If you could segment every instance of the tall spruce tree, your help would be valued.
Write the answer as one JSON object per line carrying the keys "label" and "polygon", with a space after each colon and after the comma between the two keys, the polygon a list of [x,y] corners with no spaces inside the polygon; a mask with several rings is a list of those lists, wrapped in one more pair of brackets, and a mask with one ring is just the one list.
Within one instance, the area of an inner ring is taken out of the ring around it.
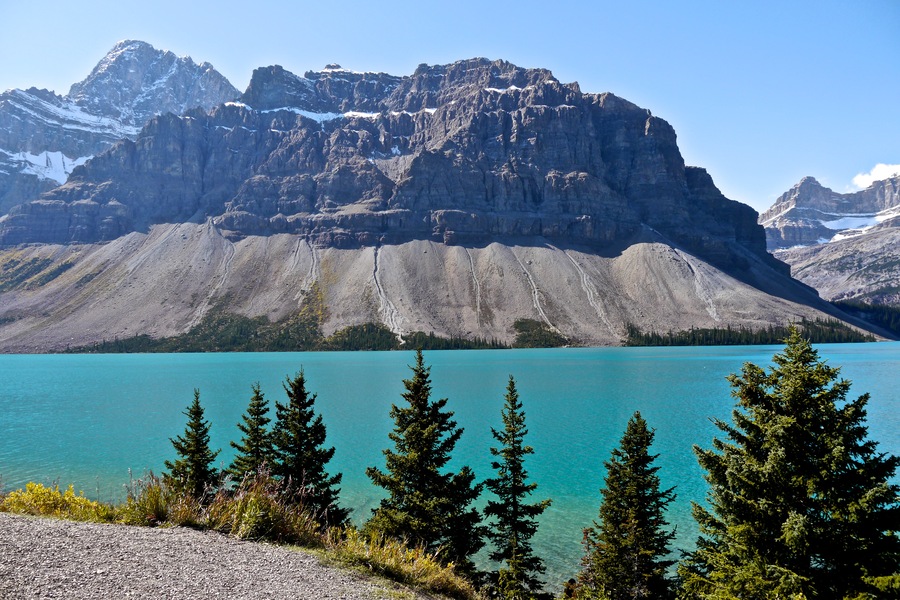
{"label": "tall spruce tree", "polygon": [[483,515],[494,519],[486,534],[495,548],[490,554],[491,560],[504,564],[497,574],[497,587],[500,597],[512,600],[525,600],[541,590],[542,584],[538,576],[546,571],[540,558],[534,555],[530,541],[538,527],[537,519],[551,503],[550,499],[528,504],[527,499],[537,487],[537,483],[529,483],[524,464],[525,457],[534,452],[533,448],[524,444],[524,438],[528,431],[525,425],[525,415],[516,387],[514,378],[510,375],[505,398],[505,403],[501,413],[504,426],[502,431],[491,429],[493,437],[501,444],[500,448],[490,448],[491,455],[500,459],[492,462],[492,468],[496,470],[498,476],[485,481],[485,486],[498,498],[487,502]]}
{"label": "tall spruce tree", "polygon": [[272,431],[273,455],[272,473],[300,493],[302,503],[323,526],[333,526],[343,524],[349,516],[349,511],[338,506],[339,485],[342,479],[341,472],[331,477],[326,470],[326,466],[333,456],[336,449],[323,447],[326,439],[326,429],[321,416],[314,413],[314,406],[317,395],[308,393],[305,387],[305,376],[302,369],[292,378],[288,377],[283,386],[288,398],[288,404],[282,404],[276,400],[276,420]]}
{"label": "tall spruce tree", "polygon": [[268,402],[260,388],[259,383],[254,383],[251,388],[253,393],[246,411],[237,427],[243,434],[240,444],[231,440],[230,445],[238,451],[227,472],[239,481],[250,475],[257,474],[264,465],[271,465],[273,455],[272,436],[267,427],[271,420],[267,416],[269,409]]}
{"label": "tall spruce tree", "polygon": [[462,467],[458,473],[442,473],[463,430],[452,420],[453,412],[443,410],[448,399],[431,400],[430,367],[425,367],[422,352],[417,350],[412,377],[403,381],[406,391],[402,395],[408,406],[391,405],[390,415],[396,424],[389,437],[395,443],[395,450],[385,449],[387,473],[373,466],[365,471],[376,485],[388,492],[366,525],[368,535],[381,535],[404,540],[433,552],[441,549],[440,558],[446,563],[452,562],[463,571],[470,571],[474,568],[469,558],[482,547],[484,531],[478,511],[470,506],[480,493],[481,485],[474,483],[475,474],[468,466]]}
{"label": "tall spruce tree", "polygon": [[167,460],[163,464],[170,471],[165,477],[178,488],[190,493],[195,499],[200,499],[217,484],[218,471],[212,466],[219,451],[211,452],[209,445],[210,438],[209,434],[210,428],[208,421],[204,420],[204,410],[201,405],[199,389],[195,389],[193,402],[183,414],[189,418],[183,436],[169,438],[178,456],[174,463]]}
{"label": "tall spruce tree", "polygon": [[812,598],[848,598],[876,592],[869,584],[874,578],[892,576],[900,566],[900,508],[897,485],[890,483],[900,459],[876,451],[876,443],[867,439],[866,414],[867,394],[847,402],[850,382],[838,379],[840,369],[828,366],[795,328],[768,372],[752,363],[744,364],[741,375],[728,377],[738,406],[732,413],[733,424],[715,421],[727,439],[713,439],[713,450],[694,448],[711,489],[708,494],[709,510],[695,503],[693,512],[702,532],[696,548],[679,567],[685,598]]}
{"label": "tall spruce tree", "polygon": [[590,598],[596,597],[612,600],[628,600],[640,598],[663,599],[671,596],[672,586],[666,575],[666,570],[674,561],[664,560],[675,531],[666,531],[665,508],[675,499],[674,488],[660,490],[659,468],[652,465],[658,455],[651,455],[649,450],[655,435],[638,411],[629,420],[619,447],[613,450],[610,460],[604,463],[607,470],[598,521],[584,531],[585,556],[582,561],[583,569],[579,576],[579,597]]}

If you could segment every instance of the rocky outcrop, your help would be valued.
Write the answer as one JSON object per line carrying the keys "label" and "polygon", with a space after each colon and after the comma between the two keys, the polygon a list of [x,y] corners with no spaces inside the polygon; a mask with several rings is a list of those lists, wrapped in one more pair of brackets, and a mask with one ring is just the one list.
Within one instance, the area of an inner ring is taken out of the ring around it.
{"label": "rocky outcrop", "polygon": [[299,234],[318,246],[355,247],[423,239],[478,246],[500,239],[538,237],[555,242],[605,246],[627,238],[646,226],[726,268],[744,268],[747,250],[775,268],[781,267],[765,253],[763,233],[753,210],[723,197],[703,170],[685,167],[671,125],[613,94],[583,94],[576,84],[562,84],[544,69],[523,69],[506,62],[474,59],[441,66],[421,66],[409,77],[346,71],[335,65],[300,78],[277,66],[257,69],[241,101],[202,111],[157,116],[134,141],[125,141],[74,173],[67,184],[44,195],[36,205],[15,208],[0,225],[0,244],[32,242],[58,243],[107,241],[126,231],[146,231],[151,224],[211,218],[228,238],[285,233]]}
{"label": "rocky outcrop", "polygon": [[207,109],[238,96],[239,92],[208,63],[196,64],[188,57],[177,57],[171,52],[158,50],[143,42],[124,41],[118,43],[98,64],[84,81],[74,84],[66,97],[40,89],[10,90],[0,94],[0,214],[4,214],[14,205],[33,199],[65,182],[74,169],[123,138],[134,138],[146,122],[155,115],[167,113],[182,114],[195,106]]}

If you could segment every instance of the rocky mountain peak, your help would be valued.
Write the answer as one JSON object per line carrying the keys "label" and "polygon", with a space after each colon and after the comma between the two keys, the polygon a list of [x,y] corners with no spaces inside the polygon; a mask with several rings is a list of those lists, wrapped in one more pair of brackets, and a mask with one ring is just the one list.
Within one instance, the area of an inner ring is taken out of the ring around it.
{"label": "rocky mountain peak", "polygon": [[94,113],[115,119],[132,126],[140,126],[156,114],[167,112],[181,114],[193,107],[208,109],[226,99],[238,98],[239,92],[207,62],[197,66],[190,57],[179,57],[170,51],[160,50],[145,42],[126,40],[117,43],[83,81],[73,84],[69,92],[69,98],[78,105]]}
{"label": "rocky mountain peak", "polygon": [[895,218],[896,209],[900,206],[900,175],[876,182],[864,190],[842,194],[823,186],[814,177],[805,177],[777,199],[771,207],[760,215],[759,221],[766,229],[768,246],[770,250],[817,244],[845,239],[850,236],[859,235]]}
{"label": "rocky mountain peak", "polygon": [[195,107],[209,108],[237,97],[239,92],[206,61],[197,66],[189,57],[176,57],[173,53],[158,50],[146,42],[127,40],[116,44],[83,81],[72,85],[68,96],[61,96],[45,89],[11,90],[0,94],[0,216],[13,206],[31,199],[65,182],[75,168],[121,139],[135,137],[146,122],[155,115],[171,112],[179,115]]}
{"label": "rocky mountain peak", "polygon": [[404,79],[395,91],[391,100],[392,109],[413,111],[437,107],[460,101],[464,97],[484,96],[478,101],[496,104],[501,95],[521,93],[517,96],[508,96],[502,99],[503,108],[508,108],[512,99],[517,104],[538,104],[550,106],[559,106],[573,101],[580,93],[577,84],[562,85],[547,69],[526,69],[503,60],[492,60],[485,58],[472,58],[445,65],[420,65],[412,75]]}
{"label": "rocky mountain peak", "polygon": [[547,69],[523,69],[506,61],[474,58],[443,65],[420,65],[412,75],[400,77],[384,73],[351,71],[333,62],[320,71],[307,71],[301,78],[278,65],[256,69],[241,102],[257,110],[291,109],[314,114],[335,115],[351,112],[382,113],[430,110],[456,103],[471,102],[481,105],[508,108],[512,106],[542,105],[558,106],[577,101],[580,91],[577,84],[562,85]]}
{"label": "rocky mountain peak", "polygon": [[794,197],[807,197],[806,194],[814,193],[825,189],[815,177],[809,176],[804,176],[798,183],[793,186],[791,191],[794,192]]}
{"label": "rocky mountain peak", "polygon": [[252,74],[250,82],[240,101],[256,110],[265,111],[291,107],[309,110],[316,110],[323,108],[316,95],[314,86],[309,79],[297,76],[286,70],[280,65],[273,65],[255,69]]}
{"label": "rocky mountain peak", "polygon": [[792,207],[820,209],[825,205],[833,202],[834,192],[823,186],[813,176],[805,176],[800,181],[779,197],[771,207],[760,216],[760,222],[764,224],[771,218],[780,214]]}
{"label": "rocky mountain peak", "polygon": [[480,57],[457,61],[447,65],[428,66],[422,63],[410,78],[415,80],[433,81],[432,89],[472,85],[490,88],[504,89],[514,86],[521,88],[548,82],[560,83],[548,69],[528,69],[517,66],[505,60],[492,60]]}

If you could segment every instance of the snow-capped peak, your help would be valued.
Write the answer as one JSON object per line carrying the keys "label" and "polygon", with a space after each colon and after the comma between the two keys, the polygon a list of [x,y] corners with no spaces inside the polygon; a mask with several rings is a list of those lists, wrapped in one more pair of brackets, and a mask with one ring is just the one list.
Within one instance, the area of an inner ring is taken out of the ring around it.
{"label": "snow-capped peak", "polygon": [[[182,114],[193,108],[209,109],[224,102],[238,98],[240,93],[207,62],[197,66],[190,57],[179,58],[169,51],[158,50],[148,43],[136,40],[121,40],[101,59],[84,80],[73,85],[66,96],[32,88],[25,90],[13,89],[0,95],[0,123],[16,123],[15,127],[0,132],[4,144],[0,158],[0,215],[15,203],[32,199],[33,194],[48,190],[47,186],[64,183],[74,168],[122,138],[136,136],[144,125],[157,114],[168,113]],[[21,176],[31,180],[27,185],[17,182]]]}
{"label": "snow-capped peak", "polygon": [[73,101],[91,112],[121,120],[130,125],[141,126],[154,115],[165,112],[180,114],[191,108],[200,107],[207,109],[222,102],[236,98],[240,93],[207,63],[197,66],[190,57],[178,57],[170,51],[158,50],[146,42],[123,40],[115,45],[84,80],[72,86],[68,95]]}

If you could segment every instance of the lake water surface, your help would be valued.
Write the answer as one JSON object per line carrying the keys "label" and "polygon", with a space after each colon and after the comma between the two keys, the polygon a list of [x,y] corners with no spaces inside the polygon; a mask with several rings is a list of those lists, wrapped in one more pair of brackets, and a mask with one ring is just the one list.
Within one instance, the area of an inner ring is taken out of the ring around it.
{"label": "lake water surface", "polygon": [[[285,398],[281,383],[303,367],[309,390],[318,394],[316,406],[327,426],[328,444],[337,447],[329,472],[343,472],[342,504],[352,508],[355,521],[363,522],[381,497],[364,473],[367,466],[384,467],[383,449],[389,447],[390,405],[401,402],[402,380],[410,376],[411,352],[85,355],[0,355],[0,484],[5,492],[23,486],[28,481],[70,483],[93,499],[122,500],[130,469],[137,477],[149,470],[159,473],[173,453],[169,438],[182,433],[194,387],[200,389],[214,449],[221,448],[219,461],[226,466],[234,455],[228,441],[239,439],[238,424],[251,396],[251,385],[258,381],[271,404]],[[449,398],[448,407],[465,431],[454,454],[453,466],[471,465],[480,481],[495,474],[490,469],[491,426],[498,429],[508,375],[515,376],[530,432],[525,440],[536,449],[525,465],[538,488],[535,499],[553,498],[553,504],[543,517],[533,546],[548,566],[547,581],[554,586],[576,573],[581,555],[581,531],[597,517],[604,472],[603,463],[620,440],[628,418],[638,409],[656,432],[655,450],[663,486],[676,486],[677,500],[668,511],[669,522],[678,526],[677,548],[691,548],[698,532],[690,516],[690,501],[703,501],[707,488],[691,448],[695,443],[707,448],[718,431],[709,419],[729,419],[734,403],[726,377],[747,361],[766,366],[779,346],[743,347],[563,349],[425,352],[426,363],[432,366],[433,394]],[[869,433],[883,451],[900,455],[900,343],[818,345],[819,354],[852,382],[851,396],[870,393]]]}

